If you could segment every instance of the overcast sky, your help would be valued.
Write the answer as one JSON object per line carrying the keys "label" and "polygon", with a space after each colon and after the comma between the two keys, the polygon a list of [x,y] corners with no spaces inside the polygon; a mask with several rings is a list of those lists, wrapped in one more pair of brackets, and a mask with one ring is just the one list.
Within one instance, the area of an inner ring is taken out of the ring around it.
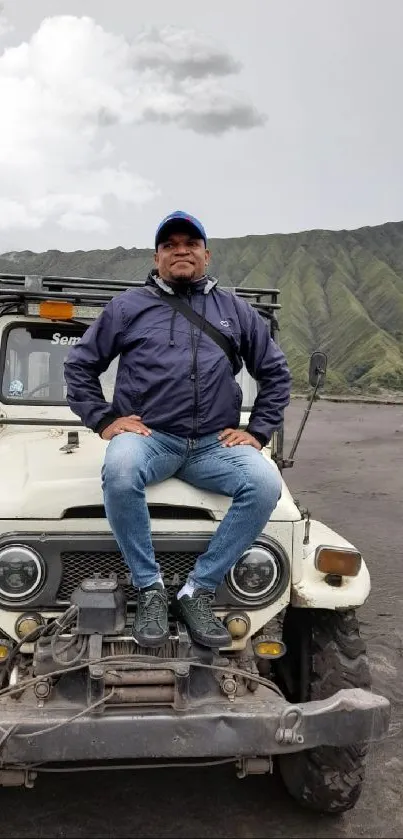
{"label": "overcast sky", "polygon": [[5,0],[0,18],[0,252],[14,250],[79,249],[152,246],[154,230],[161,217],[178,207],[201,217],[211,238],[322,228],[338,229],[403,220],[403,0],[206,0],[202,3],[174,0]]}

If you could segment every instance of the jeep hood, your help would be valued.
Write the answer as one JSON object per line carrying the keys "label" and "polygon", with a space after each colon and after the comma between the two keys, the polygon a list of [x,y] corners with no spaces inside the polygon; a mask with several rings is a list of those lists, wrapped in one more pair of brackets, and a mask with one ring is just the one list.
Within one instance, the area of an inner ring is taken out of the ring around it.
{"label": "jeep hood", "polygon": [[[79,429],[79,446],[70,453],[62,450],[67,443],[67,432],[48,428],[43,430],[23,431],[6,431],[0,437],[0,519],[62,519],[69,509],[69,518],[74,518],[74,508],[103,505],[103,498],[100,477],[105,450],[107,444],[92,432],[86,429]],[[200,507],[211,511],[217,519],[221,519],[228,509],[231,498],[197,489],[175,478],[147,488],[148,503]],[[289,521],[300,519],[300,514],[284,481],[282,496],[272,516],[272,520]]]}

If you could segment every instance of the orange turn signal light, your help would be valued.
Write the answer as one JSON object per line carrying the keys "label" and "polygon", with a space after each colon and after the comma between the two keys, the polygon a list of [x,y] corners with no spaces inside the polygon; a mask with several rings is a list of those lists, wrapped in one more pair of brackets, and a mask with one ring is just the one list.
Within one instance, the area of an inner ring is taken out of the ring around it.
{"label": "orange turn signal light", "polygon": [[361,554],[357,551],[342,549],[331,547],[322,546],[317,549],[315,557],[315,567],[324,574],[329,574],[341,576],[357,576],[360,570],[362,561]]}
{"label": "orange turn signal light", "polygon": [[72,303],[65,301],[52,301],[50,300],[41,302],[39,306],[39,316],[43,318],[54,319],[72,319],[74,315],[74,306]]}

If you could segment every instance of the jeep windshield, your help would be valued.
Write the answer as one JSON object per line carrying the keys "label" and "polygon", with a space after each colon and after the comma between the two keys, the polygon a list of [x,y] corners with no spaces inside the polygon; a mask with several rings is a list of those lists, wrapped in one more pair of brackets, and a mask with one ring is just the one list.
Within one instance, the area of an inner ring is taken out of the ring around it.
{"label": "jeep windshield", "polygon": [[[88,326],[76,323],[47,323],[35,321],[12,324],[4,330],[0,356],[1,400],[9,404],[52,405],[66,405],[66,392],[67,388],[64,378],[64,362],[71,347],[78,343]],[[256,383],[244,368],[237,377],[243,392],[243,410],[247,412],[252,406],[256,396]],[[118,361],[116,358],[100,379],[105,398],[108,402],[112,401]]]}
{"label": "jeep windshield", "polygon": [[[1,397],[3,402],[12,404],[65,405],[67,388],[64,378],[64,362],[71,347],[78,343],[87,328],[87,324],[31,322],[13,324],[5,330],[1,352]],[[105,397],[108,401],[112,400],[117,364],[117,359],[101,377],[101,381]]]}

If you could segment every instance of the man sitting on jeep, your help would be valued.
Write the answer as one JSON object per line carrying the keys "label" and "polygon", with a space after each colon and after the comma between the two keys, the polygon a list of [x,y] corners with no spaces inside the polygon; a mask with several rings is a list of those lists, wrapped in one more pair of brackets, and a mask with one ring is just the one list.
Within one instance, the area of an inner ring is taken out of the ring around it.
{"label": "man sitting on jeep", "polygon": [[[87,426],[109,442],[101,473],[106,515],[139,594],[132,635],[139,644],[147,647],[163,645],[169,637],[167,596],[153,549],[145,486],[174,476],[197,487],[233,497],[232,505],[171,605],[173,614],[185,622],[195,642],[211,647],[229,646],[232,638],[211,609],[215,591],[229,571],[264,528],[281,496],[281,478],[274,464],[262,456],[260,450],[282,424],[285,408],[289,402],[291,378],[285,356],[272,338],[264,318],[243,299],[217,286],[217,281],[205,273],[210,259],[204,227],[197,219],[177,210],[161,222],[155,236],[155,269],[149,274],[144,288],[131,288],[113,298],[76,346],[72,347],[65,364],[68,404]],[[259,386],[246,431],[239,428],[242,392],[235,378],[244,364]],[[115,357],[120,357],[112,405],[105,400],[99,378]]]}

